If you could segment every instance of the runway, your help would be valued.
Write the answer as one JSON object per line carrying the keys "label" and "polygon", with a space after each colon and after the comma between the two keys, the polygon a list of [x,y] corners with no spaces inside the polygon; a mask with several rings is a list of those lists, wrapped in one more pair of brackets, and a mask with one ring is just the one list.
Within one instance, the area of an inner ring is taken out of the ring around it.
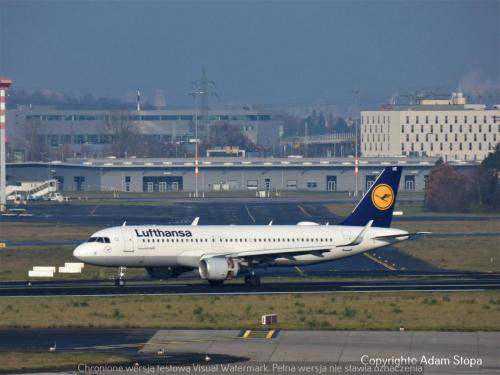
{"label": "runway", "polygon": [[302,282],[263,282],[260,287],[250,287],[243,284],[234,282],[221,286],[211,286],[202,281],[198,282],[184,282],[180,281],[166,282],[129,281],[124,287],[116,287],[111,281],[82,281],[78,282],[70,281],[34,282],[30,285],[19,282],[0,283],[0,297],[30,297],[53,296],[114,296],[137,295],[263,295],[305,293],[303,294],[329,293],[403,292],[470,291],[500,290],[500,274],[468,274],[461,277],[446,277],[440,276],[399,280],[320,281]]}

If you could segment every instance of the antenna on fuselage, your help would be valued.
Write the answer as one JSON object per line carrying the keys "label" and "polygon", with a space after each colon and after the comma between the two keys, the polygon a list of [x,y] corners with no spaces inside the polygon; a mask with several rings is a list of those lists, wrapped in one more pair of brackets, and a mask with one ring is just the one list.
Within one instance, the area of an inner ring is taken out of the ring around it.
{"label": "antenna on fuselage", "polygon": [[273,222],[273,220],[271,220],[268,225],[271,226],[272,226]]}
{"label": "antenna on fuselage", "polygon": [[192,221],[191,226],[197,226],[200,218],[198,217],[197,217]]}
{"label": "antenna on fuselage", "polygon": [[126,225],[126,221],[124,221],[122,225],[122,227],[125,227]]}

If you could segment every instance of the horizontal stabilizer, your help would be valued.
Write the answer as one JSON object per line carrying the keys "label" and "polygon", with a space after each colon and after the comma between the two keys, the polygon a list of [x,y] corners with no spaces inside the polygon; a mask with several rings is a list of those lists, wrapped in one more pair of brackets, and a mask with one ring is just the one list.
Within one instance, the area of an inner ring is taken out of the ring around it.
{"label": "horizontal stabilizer", "polygon": [[432,234],[432,232],[416,232],[412,233],[398,234],[393,235],[389,235],[377,236],[372,239],[381,239],[379,240],[387,239],[391,239],[403,237],[412,237],[424,235]]}

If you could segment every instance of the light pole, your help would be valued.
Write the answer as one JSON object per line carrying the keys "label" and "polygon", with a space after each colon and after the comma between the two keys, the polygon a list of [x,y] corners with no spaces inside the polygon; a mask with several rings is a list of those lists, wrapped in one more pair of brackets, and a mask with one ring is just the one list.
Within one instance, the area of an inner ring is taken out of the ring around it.
{"label": "light pole", "polygon": [[307,159],[308,153],[308,122],[306,119],[305,124],[305,156]]}
{"label": "light pole", "polygon": [[197,98],[196,93],[194,98],[195,102],[195,197],[198,197],[198,176],[199,172],[198,165],[198,119],[197,102]]}
{"label": "light pole", "polygon": [[[358,144],[358,122],[356,118],[353,113],[354,127],[355,125],[355,197],[359,196],[358,195],[359,189],[358,176],[359,178],[359,165]],[[354,95],[354,105],[353,112],[357,111],[358,103],[358,99],[357,99],[359,91],[355,90],[353,93]]]}
{"label": "light pole", "polygon": [[199,90],[195,90],[190,94],[192,95],[194,99],[195,111],[195,122],[194,120],[195,127],[195,192],[194,196],[198,198],[198,178],[199,172],[198,151],[198,110],[197,99],[198,95],[200,95],[204,93],[203,91]]}
{"label": "light pole", "polygon": [[358,145],[358,123],[355,118],[354,120],[355,130],[355,197],[359,196],[358,195],[359,187],[358,183],[359,169]]}

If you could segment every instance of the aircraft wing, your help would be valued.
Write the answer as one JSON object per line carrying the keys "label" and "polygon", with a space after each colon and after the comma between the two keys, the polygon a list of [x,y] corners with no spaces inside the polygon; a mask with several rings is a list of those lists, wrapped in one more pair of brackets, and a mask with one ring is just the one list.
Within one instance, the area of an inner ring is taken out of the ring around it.
{"label": "aircraft wing", "polygon": [[315,255],[322,258],[324,252],[328,252],[336,246],[331,244],[328,248],[325,244],[321,246],[308,246],[297,248],[287,248],[267,250],[256,250],[242,251],[230,254],[225,254],[226,257],[245,259],[253,259],[264,258],[269,260],[270,258],[291,257],[299,255],[303,255],[308,254]]}

